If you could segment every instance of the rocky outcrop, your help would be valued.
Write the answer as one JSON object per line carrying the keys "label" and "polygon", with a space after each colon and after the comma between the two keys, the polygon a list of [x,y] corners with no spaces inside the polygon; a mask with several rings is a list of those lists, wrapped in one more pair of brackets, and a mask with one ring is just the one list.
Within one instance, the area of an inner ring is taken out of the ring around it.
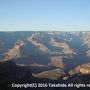
{"label": "rocky outcrop", "polygon": [[56,69],[54,70],[43,71],[43,72],[37,74],[33,74],[34,77],[39,78],[45,78],[53,80],[57,80],[62,76],[64,75],[64,71],[63,73],[62,69]]}
{"label": "rocky outcrop", "polygon": [[81,67],[79,71],[81,74],[90,74],[90,67]]}
{"label": "rocky outcrop", "polygon": [[34,45],[39,48],[42,52],[47,53],[49,51],[47,47],[41,43],[40,43],[35,40],[32,39],[35,38],[37,34],[32,34],[31,36],[26,39],[29,41]]}
{"label": "rocky outcrop", "polygon": [[84,74],[90,74],[90,63],[86,63],[88,64],[84,64],[80,65],[73,69],[69,71],[69,74],[72,75],[77,73]]}
{"label": "rocky outcrop", "polygon": [[59,47],[65,49],[69,49],[69,46],[65,43],[60,42],[56,42],[54,38],[51,37],[50,40],[49,44],[52,46]]}
{"label": "rocky outcrop", "polygon": [[86,63],[88,64],[83,64],[78,66],[73,69],[72,69],[67,73],[69,74],[62,78],[65,79],[67,80],[68,78],[73,76],[74,75],[78,74],[85,75],[89,75],[90,73],[90,63]]}
{"label": "rocky outcrop", "polygon": [[69,55],[75,54],[75,51],[74,53],[72,49],[70,49],[69,44],[68,46],[65,42],[61,43],[63,42],[56,42],[54,38],[51,37],[50,40],[49,44],[54,47],[62,48],[64,50],[62,52],[66,55],[71,54]]}
{"label": "rocky outcrop", "polygon": [[5,61],[15,58],[19,58],[20,56],[20,52],[21,46],[22,48],[25,44],[22,40],[18,40],[15,44],[15,45],[12,49],[8,49],[10,50],[6,52],[3,54],[3,60],[1,61]]}

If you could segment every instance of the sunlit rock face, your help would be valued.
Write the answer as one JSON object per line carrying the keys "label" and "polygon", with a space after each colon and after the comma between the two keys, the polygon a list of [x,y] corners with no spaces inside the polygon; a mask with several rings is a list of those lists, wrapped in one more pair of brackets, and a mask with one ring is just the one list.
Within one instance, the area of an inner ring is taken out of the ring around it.
{"label": "sunlit rock face", "polygon": [[80,65],[73,69],[69,71],[70,76],[71,75],[78,74],[76,73],[81,74],[90,74],[90,63],[86,63],[88,64],[84,64]]}
{"label": "sunlit rock face", "polygon": [[22,47],[26,44],[21,40],[18,40],[15,44],[15,46],[11,49],[9,49],[9,51],[4,53],[3,56],[3,60],[7,60],[5,61],[15,58],[19,58],[20,56],[21,51],[20,53],[21,47]]}
{"label": "sunlit rock face", "polygon": [[64,50],[62,52],[67,55],[69,55],[67,54],[71,55],[76,53],[74,52],[73,51],[69,46],[67,43],[63,42],[64,43],[55,41],[55,39],[51,37],[50,40],[49,44],[54,47],[62,48]]}
{"label": "sunlit rock face", "polygon": [[53,70],[50,70],[42,72],[37,74],[33,74],[34,77],[41,78],[46,78],[52,80],[57,80],[62,76],[65,74],[62,70],[63,69],[57,69]]}
{"label": "sunlit rock face", "polygon": [[67,80],[72,77],[75,78],[72,76],[79,75],[90,75],[90,63],[86,63],[88,64],[83,64],[76,67],[72,69],[67,73],[69,74],[65,74],[62,79],[65,80]]}
{"label": "sunlit rock face", "polygon": [[83,74],[90,74],[90,66],[89,68],[87,67],[83,68],[80,68],[80,73]]}
{"label": "sunlit rock face", "polygon": [[88,64],[82,64],[80,70],[78,71],[82,74],[90,74],[90,63],[86,63]]}
{"label": "sunlit rock face", "polygon": [[35,40],[32,39],[37,37],[37,34],[32,34],[31,36],[26,39],[29,41],[34,45],[40,49],[38,50],[40,50],[45,53],[47,53],[49,51],[47,47],[41,43],[40,43]]}

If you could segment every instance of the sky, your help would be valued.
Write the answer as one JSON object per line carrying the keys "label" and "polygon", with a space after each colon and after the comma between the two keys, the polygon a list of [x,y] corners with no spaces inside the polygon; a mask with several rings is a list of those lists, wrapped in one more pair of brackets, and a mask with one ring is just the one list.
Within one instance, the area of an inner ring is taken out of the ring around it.
{"label": "sky", "polygon": [[0,31],[33,31],[33,30],[38,31],[57,31],[90,31],[90,0],[0,0]]}

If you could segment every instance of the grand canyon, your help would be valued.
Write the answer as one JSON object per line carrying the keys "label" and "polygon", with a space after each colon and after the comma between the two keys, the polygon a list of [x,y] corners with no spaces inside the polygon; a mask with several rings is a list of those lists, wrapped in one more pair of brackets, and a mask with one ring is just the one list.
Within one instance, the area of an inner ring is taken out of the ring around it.
{"label": "grand canyon", "polygon": [[40,83],[47,82],[63,82],[67,83],[69,82],[78,83],[82,83],[82,82],[86,83],[90,83],[90,81],[87,79],[90,79],[90,32],[86,31],[75,31],[71,32],[51,31],[18,31],[16,32],[0,32],[0,89],[5,88],[4,86],[7,86],[5,87],[9,89],[12,88],[8,86],[8,83],[16,82],[18,83],[29,82],[27,83],[36,82],[42,82]]}

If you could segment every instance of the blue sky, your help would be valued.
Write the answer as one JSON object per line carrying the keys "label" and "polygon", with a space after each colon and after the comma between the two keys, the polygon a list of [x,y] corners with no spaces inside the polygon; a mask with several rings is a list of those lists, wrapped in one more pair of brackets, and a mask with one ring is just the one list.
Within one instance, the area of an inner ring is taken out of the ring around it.
{"label": "blue sky", "polygon": [[90,29],[90,0],[0,0],[0,31],[11,31],[16,31],[31,30],[29,31],[36,30],[43,30],[41,31],[47,30],[48,32],[48,30],[52,31],[56,30],[65,31],[81,31],[85,30],[89,31]]}

